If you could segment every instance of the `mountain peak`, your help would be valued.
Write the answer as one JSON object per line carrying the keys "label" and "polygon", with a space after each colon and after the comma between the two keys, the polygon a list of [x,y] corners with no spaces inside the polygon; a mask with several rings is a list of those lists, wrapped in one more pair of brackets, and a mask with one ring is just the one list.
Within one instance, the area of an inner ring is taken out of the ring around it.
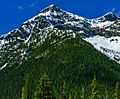
{"label": "mountain peak", "polygon": [[52,12],[56,11],[60,11],[60,7],[59,9],[55,4],[51,4],[53,5],[50,5],[41,11],[44,12],[51,11]]}
{"label": "mountain peak", "polygon": [[114,20],[118,19],[116,15],[114,14],[116,13],[110,12],[107,13],[99,19],[101,20],[102,19],[104,21],[116,21]]}
{"label": "mountain peak", "polygon": [[52,4],[48,6],[48,7],[52,8],[57,6],[54,4]]}
{"label": "mountain peak", "polygon": [[117,17],[114,12],[109,12],[104,15],[106,16],[110,16],[114,18],[118,18]]}

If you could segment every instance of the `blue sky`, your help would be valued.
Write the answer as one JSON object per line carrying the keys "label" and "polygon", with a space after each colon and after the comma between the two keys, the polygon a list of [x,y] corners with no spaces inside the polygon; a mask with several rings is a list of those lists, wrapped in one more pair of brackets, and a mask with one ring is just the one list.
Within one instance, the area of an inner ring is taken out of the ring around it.
{"label": "blue sky", "polygon": [[58,6],[58,7],[70,12],[74,13],[87,18],[95,18],[101,16],[106,13],[112,11],[114,8],[114,11],[116,14],[120,16],[120,0],[0,0],[0,35],[3,34],[4,34],[20,26],[23,22],[39,13],[40,11],[41,10],[51,4],[54,4]]}

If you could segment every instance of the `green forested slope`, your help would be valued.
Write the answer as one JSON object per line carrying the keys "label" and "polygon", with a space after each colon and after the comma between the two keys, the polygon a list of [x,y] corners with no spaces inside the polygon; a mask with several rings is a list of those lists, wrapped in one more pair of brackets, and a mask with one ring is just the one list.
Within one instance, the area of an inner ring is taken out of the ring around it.
{"label": "green forested slope", "polygon": [[91,90],[90,86],[91,82],[95,75],[97,80],[99,92],[100,96],[101,94],[101,99],[105,96],[105,90],[107,90],[110,98],[108,99],[115,99],[111,97],[113,97],[114,89],[116,82],[120,80],[120,65],[110,59],[96,50],[93,46],[84,41],[78,36],[76,38],[66,37],[62,39],[61,37],[54,35],[56,34],[51,34],[53,35],[47,39],[41,46],[31,51],[31,55],[29,55],[28,59],[23,62],[20,66],[16,68],[12,67],[8,68],[5,69],[0,72],[0,99],[20,99],[22,88],[25,84],[26,79],[29,79],[29,92],[30,94],[29,99],[33,99],[35,90],[35,88],[42,74],[47,73],[50,78],[53,82],[54,88],[56,91],[56,96],[61,94],[60,93],[64,90],[66,97],[72,91],[76,92],[78,96],[79,94],[80,96],[82,88],[84,88],[86,94],[85,95],[86,99],[90,99],[88,97],[90,96]]}

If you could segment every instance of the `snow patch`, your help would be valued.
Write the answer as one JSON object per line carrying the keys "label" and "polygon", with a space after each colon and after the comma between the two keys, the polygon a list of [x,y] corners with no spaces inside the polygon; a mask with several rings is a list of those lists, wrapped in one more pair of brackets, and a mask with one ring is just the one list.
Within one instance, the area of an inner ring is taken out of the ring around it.
{"label": "snow patch", "polygon": [[6,67],[8,63],[5,63],[1,68],[0,66],[0,70],[1,70]]}
{"label": "snow patch", "polygon": [[27,39],[27,41],[26,39],[24,43],[27,43],[30,39],[32,35],[31,33],[30,35]]}
{"label": "snow patch", "polygon": [[114,22],[115,21],[110,22],[112,21],[99,22],[95,22],[93,19],[91,22],[92,27],[100,27],[101,28],[109,26],[113,24]]}
{"label": "snow patch", "polygon": [[116,61],[120,63],[120,37],[118,36],[114,37],[106,38],[103,36],[92,36],[94,37],[84,38],[84,40],[90,43],[98,50],[106,55],[112,59],[116,60],[118,60]]}

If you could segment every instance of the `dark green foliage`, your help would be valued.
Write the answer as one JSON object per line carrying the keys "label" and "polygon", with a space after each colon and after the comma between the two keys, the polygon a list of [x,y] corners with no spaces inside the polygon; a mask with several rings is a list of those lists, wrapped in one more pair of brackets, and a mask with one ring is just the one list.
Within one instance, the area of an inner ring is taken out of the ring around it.
{"label": "dark green foliage", "polygon": [[30,78],[29,74],[26,74],[24,77],[25,81],[24,79],[24,84],[20,92],[21,92],[21,99],[32,99],[33,98],[32,95],[33,91],[31,83],[31,76]]}
{"label": "dark green foliage", "polygon": [[114,96],[115,96],[115,99],[120,99],[120,83],[118,81],[116,84]]}
{"label": "dark green foliage", "polygon": [[28,96],[29,92],[30,88],[29,90],[29,84],[28,79],[26,79],[26,83],[24,87],[22,89],[22,94],[21,99],[28,99],[28,98],[29,94]]}
{"label": "dark green foliage", "polygon": [[44,74],[41,78],[39,82],[39,84],[38,84],[36,89],[37,89],[34,94],[34,99],[55,99],[53,85],[52,87],[52,82],[47,75],[48,74]]}
{"label": "dark green foliage", "polygon": [[101,99],[100,96],[98,89],[97,81],[96,80],[96,76],[94,76],[94,79],[92,81],[91,86],[90,84],[91,90],[90,99]]}

